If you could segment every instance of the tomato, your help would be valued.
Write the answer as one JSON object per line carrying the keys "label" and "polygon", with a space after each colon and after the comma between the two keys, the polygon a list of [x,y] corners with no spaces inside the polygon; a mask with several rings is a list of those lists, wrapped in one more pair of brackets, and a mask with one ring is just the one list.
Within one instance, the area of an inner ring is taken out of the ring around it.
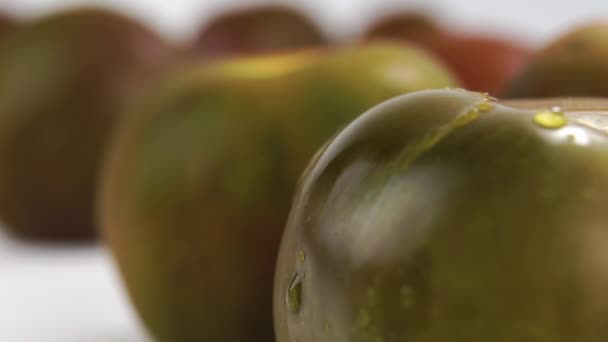
{"label": "tomato", "polygon": [[432,342],[511,341],[591,342],[608,340],[608,185],[608,101],[582,99],[512,102],[501,103],[482,94],[451,89],[411,93],[381,104],[355,120],[327,144],[308,167],[295,197],[279,253],[275,286],[274,310],[277,341],[352,342]]}
{"label": "tomato", "polygon": [[425,53],[399,45],[371,44],[331,51],[307,51],[252,58],[240,58],[216,64],[197,65],[175,75],[153,93],[122,128],[115,141],[105,168],[101,190],[100,215],[103,234],[117,261],[133,302],[146,325],[159,341],[221,341],[272,341],[272,296],[274,267],[280,240],[298,176],[316,149],[338,129],[367,109],[382,101],[405,92],[453,85],[452,77],[441,66]]}

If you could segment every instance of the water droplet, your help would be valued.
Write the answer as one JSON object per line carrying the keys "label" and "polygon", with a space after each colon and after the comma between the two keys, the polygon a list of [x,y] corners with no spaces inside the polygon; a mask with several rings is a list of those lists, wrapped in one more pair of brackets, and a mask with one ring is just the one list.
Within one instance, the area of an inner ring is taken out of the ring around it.
{"label": "water droplet", "polygon": [[289,283],[286,296],[286,301],[289,311],[293,313],[298,313],[300,309],[301,305],[302,295],[302,278],[301,274],[296,272],[292,277]]}
{"label": "water droplet", "polygon": [[415,294],[412,288],[408,285],[403,285],[400,290],[400,302],[402,307],[407,310],[412,308],[414,306],[415,302]]}
{"label": "water droplet", "polygon": [[492,96],[487,92],[480,92],[478,93],[482,96],[483,100],[487,101],[496,102],[498,101],[498,99]]}
{"label": "water droplet", "polygon": [[306,255],[304,251],[302,250],[300,250],[298,254],[298,257],[301,263],[305,262],[306,258]]}
{"label": "water droplet", "polygon": [[554,107],[551,111],[545,110],[538,112],[534,117],[534,122],[541,126],[545,128],[555,129],[563,127],[568,124],[568,120],[564,113],[560,111],[555,110],[560,108]]}

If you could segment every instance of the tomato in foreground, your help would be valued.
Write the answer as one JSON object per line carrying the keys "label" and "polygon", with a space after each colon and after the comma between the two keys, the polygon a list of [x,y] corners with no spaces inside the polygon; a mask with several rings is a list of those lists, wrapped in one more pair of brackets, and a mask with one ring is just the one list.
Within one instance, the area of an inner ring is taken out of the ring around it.
{"label": "tomato in foreground", "polygon": [[608,147],[608,103],[600,100],[576,99],[500,103],[482,94],[453,90],[438,90],[407,94],[379,105],[350,124],[319,153],[303,177],[292,208],[279,255],[274,298],[275,328],[278,342],[447,342],[576,342],[608,341]]}

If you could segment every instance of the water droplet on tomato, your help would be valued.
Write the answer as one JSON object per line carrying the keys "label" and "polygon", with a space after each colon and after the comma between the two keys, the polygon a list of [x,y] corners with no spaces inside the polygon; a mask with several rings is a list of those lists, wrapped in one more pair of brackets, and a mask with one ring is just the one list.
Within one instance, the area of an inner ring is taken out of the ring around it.
{"label": "water droplet on tomato", "polygon": [[559,110],[559,107],[555,107],[551,110],[544,110],[539,112],[535,114],[534,118],[534,122],[540,126],[544,128],[555,129],[563,127],[568,124],[568,120],[564,113]]}
{"label": "water droplet on tomato", "polygon": [[296,272],[292,277],[287,288],[286,301],[288,308],[291,313],[298,313],[300,309],[301,305],[302,297],[302,280],[303,278],[301,274]]}

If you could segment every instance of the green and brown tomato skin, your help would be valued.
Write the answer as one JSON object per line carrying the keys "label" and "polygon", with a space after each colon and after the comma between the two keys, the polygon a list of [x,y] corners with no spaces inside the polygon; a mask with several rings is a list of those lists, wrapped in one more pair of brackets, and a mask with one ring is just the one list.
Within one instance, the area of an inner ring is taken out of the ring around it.
{"label": "green and brown tomato skin", "polygon": [[526,65],[510,84],[504,97],[515,98],[569,96],[608,96],[608,50],[608,23],[604,21],[590,24],[580,27],[560,37],[533,56]]}
{"label": "green and brown tomato skin", "polygon": [[16,28],[18,24],[17,23],[15,19],[8,15],[4,13],[0,13],[0,41],[9,33]]}
{"label": "green and brown tomato skin", "polygon": [[[292,207],[279,254],[275,283],[274,313],[277,342],[371,342],[380,341],[463,342],[478,341],[591,342],[608,340],[608,270],[607,266],[608,226],[608,165],[606,125],[608,102],[593,103],[598,112],[577,108],[577,112],[568,112],[569,99],[502,105],[476,93],[446,90],[412,93],[387,102],[361,116],[328,143],[317,156],[302,179]],[[564,121],[543,121],[540,115],[556,104],[564,105]]]}
{"label": "green and brown tomato skin", "polygon": [[107,140],[126,107],[140,95],[147,84],[173,60],[173,48],[150,31],[129,19],[103,10],[91,9],[79,9],[50,16],[24,24],[7,37],[0,52],[0,166],[0,218],[14,235],[22,238],[58,240],[91,239],[95,234],[93,207],[98,169]]}
{"label": "green and brown tomato skin", "polygon": [[[273,341],[272,300],[273,276],[279,243],[297,178],[316,148],[341,126],[378,102],[401,93],[418,89],[442,87],[453,83],[452,78],[426,54],[392,45],[375,44],[368,46],[330,52],[316,51],[252,59],[241,59],[189,68],[167,81],[120,130],[105,166],[99,211],[104,238],[111,248],[136,308],[148,328],[159,341]],[[411,78],[391,78],[395,71],[408,74]]]}
{"label": "green and brown tomato skin", "polygon": [[420,12],[406,12],[387,16],[373,23],[366,31],[366,37],[371,38],[384,38],[403,39],[420,45],[424,47],[429,45],[434,41],[441,40],[448,37],[448,33],[443,30],[440,26],[436,24],[431,15]]}
{"label": "green and brown tomato skin", "polygon": [[214,58],[267,53],[276,53],[281,51],[322,46],[328,44],[328,39],[312,20],[295,9],[282,6],[262,6],[247,9],[229,12],[220,15],[202,28],[192,47],[195,54],[204,58]]}

